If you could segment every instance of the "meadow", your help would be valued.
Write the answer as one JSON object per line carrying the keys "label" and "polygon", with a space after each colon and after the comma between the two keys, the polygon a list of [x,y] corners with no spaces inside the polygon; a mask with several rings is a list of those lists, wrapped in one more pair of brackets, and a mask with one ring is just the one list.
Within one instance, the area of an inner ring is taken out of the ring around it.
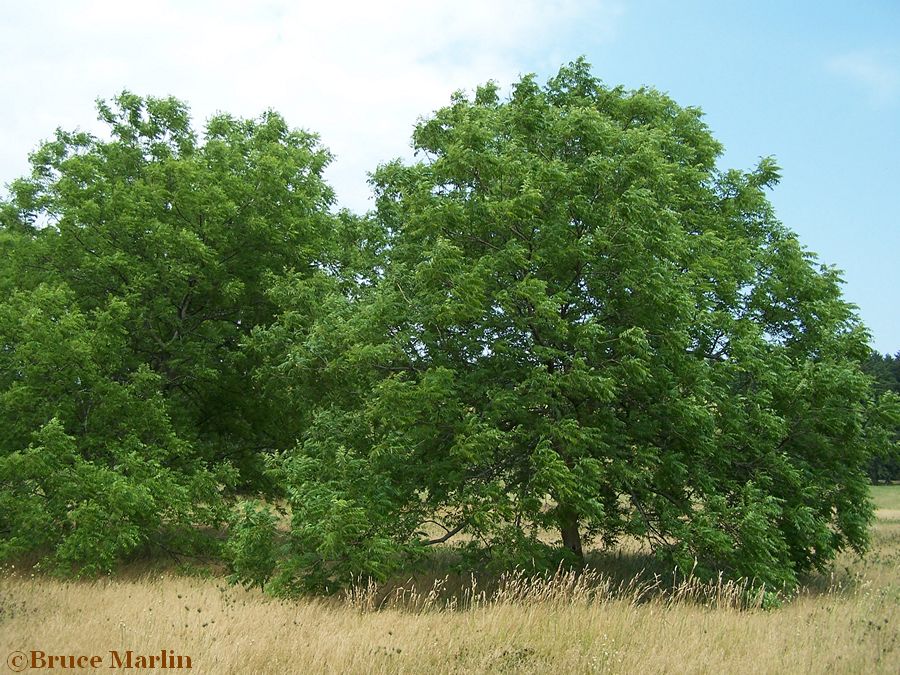
{"label": "meadow", "polygon": [[[367,586],[340,597],[291,601],[273,599],[258,591],[232,587],[202,566],[134,569],[114,578],[68,583],[7,568],[0,577],[0,646],[4,656],[38,649],[47,655],[102,656],[102,672],[131,672],[114,664],[109,653],[141,655],[185,655],[191,658],[191,673],[460,673],[465,672],[572,673],[896,673],[900,657],[900,485],[873,487],[877,510],[872,549],[864,559],[847,554],[840,557],[829,575],[812,578],[777,610],[742,606],[741,589],[730,583],[706,584],[682,577],[653,582],[644,577],[626,580],[634,560],[623,556],[618,577],[612,568],[536,582],[514,574],[481,587],[476,580],[417,579],[392,591]],[[173,672],[157,666],[140,672]]]}

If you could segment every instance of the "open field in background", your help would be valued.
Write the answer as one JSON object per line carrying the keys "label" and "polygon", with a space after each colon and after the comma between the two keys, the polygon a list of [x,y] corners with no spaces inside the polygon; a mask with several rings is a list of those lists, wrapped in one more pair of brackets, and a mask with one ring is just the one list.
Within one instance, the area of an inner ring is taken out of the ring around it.
{"label": "open field in background", "polygon": [[887,512],[893,512],[892,518],[897,518],[900,511],[900,484],[892,485],[880,485],[871,487],[872,497],[879,512],[879,520],[885,519]]}
{"label": "open field in background", "polygon": [[[733,587],[704,588],[683,580],[668,588],[650,588],[597,574],[578,581],[568,578],[531,586],[514,577],[486,592],[455,580],[456,609],[446,609],[444,593],[429,594],[429,580],[387,602],[379,590],[363,589],[352,597],[290,602],[270,599],[259,592],[230,588],[219,579],[142,570],[120,579],[68,583],[6,571],[0,578],[0,655],[36,649],[55,654],[102,654],[108,663],[109,649],[150,655],[165,650],[192,657],[193,672],[214,674],[330,672],[372,673],[545,672],[684,673],[897,673],[900,652],[900,486],[872,488],[878,511],[872,552],[864,561],[848,554],[838,560],[831,576],[812,580],[798,596],[776,611],[735,609]],[[605,562],[621,566],[619,578],[627,576],[635,559],[625,556]]]}

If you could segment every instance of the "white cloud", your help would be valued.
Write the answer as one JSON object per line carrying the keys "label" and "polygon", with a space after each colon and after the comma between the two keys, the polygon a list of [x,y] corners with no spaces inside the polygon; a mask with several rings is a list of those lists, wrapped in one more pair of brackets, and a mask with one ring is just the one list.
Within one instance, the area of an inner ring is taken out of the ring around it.
{"label": "white cloud", "polygon": [[891,53],[867,50],[842,54],[831,59],[827,64],[830,71],[841,76],[848,78],[864,88],[873,103],[881,105],[895,101],[900,93],[900,67]]}
{"label": "white cloud", "polygon": [[[600,41],[612,40],[621,10],[614,0],[457,0],[451,4],[404,0],[380,2],[262,2],[170,0],[162,3],[128,3],[104,0],[70,1],[14,3],[0,28],[0,85],[8,94],[0,112],[0,184],[26,171],[25,155],[58,126],[92,128],[94,100],[127,88],[139,94],[174,95],[190,103],[198,123],[219,109],[249,117],[271,107],[283,113],[291,124],[317,131],[338,159],[328,174],[343,204],[362,211],[369,205],[365,174],[380,162],[405,153],[415,119],[446,103],[452,90],[471,87],[493,78],[506,85],[528,70],[549,71]],[[571,53],[568,36],[591,36]]]}

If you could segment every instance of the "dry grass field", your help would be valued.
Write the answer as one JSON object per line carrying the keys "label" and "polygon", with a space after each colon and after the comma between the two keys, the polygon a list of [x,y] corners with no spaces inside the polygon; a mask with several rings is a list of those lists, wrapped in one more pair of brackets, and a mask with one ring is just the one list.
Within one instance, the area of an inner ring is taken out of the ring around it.
{"label": "dry grass field", "polygon": [[[278,601],[258,593],[227,587],[220,579],[148,570],[118,579],[66,583],[7,570],[0,575],[0,647],[4,661],[15,652],[41,651],[48,655],[100,656],[98,672],[132,672],[116,667],[112,651],[136,664],[140,655],[190,656],[192,672],[216,674],[339,673],[458,673],[481,672],[547,673],[898,673],[900,660],[900,486],[873,489],[879,508],[872,553],[864,560],[843,556],[829,578],[815,579],[779,610],[737,609],[737,590],[731,586],[705,587],[687,579],[655,586],[645,581],[621,584],[600,573],[530,584],[515,576],[484,590],[472,582],[451,591],[410,590],[387,597],[377,589],[361,589],[354,595],[323,600]],[[138,672],[174,672],[158,667]],[[49,672],[80,672],[58,668]]]}

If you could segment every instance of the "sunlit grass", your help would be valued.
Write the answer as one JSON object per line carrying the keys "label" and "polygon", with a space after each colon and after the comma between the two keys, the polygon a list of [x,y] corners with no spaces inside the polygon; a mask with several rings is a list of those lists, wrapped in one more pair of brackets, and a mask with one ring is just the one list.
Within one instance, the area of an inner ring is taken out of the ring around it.
{"label": "sunlit grass", "polygon": [[0,579],[0,648],[6,651],[39,649],[54,654],[107,654],[112,649],[157,655],[163,649],[191,656],[195,673],[466,673],[470,672],[561,673],[607,672],[624,673],[896,673],[900,655],[900,523],[891,516],[900,498],[900,486],[873,490],[879,508],[872,552],[863,561],[849,554],[839,558],[831,574],[813,580],[778,610],[758,609],[739,584],[704,584],[684,574],[668,579],[632,574],[642,560],[636,554],[619,558],[620,574],[615,574],[616,557],[580,576],[564,572],[543,581],[512,573],[489,581],[434,573],[383,587],[364,585],[343,596],[286,602],[227,585],[219,577],[187,576],[173,570],[133,572],[132,577],[85,582],[64,582],[6,571]]}

